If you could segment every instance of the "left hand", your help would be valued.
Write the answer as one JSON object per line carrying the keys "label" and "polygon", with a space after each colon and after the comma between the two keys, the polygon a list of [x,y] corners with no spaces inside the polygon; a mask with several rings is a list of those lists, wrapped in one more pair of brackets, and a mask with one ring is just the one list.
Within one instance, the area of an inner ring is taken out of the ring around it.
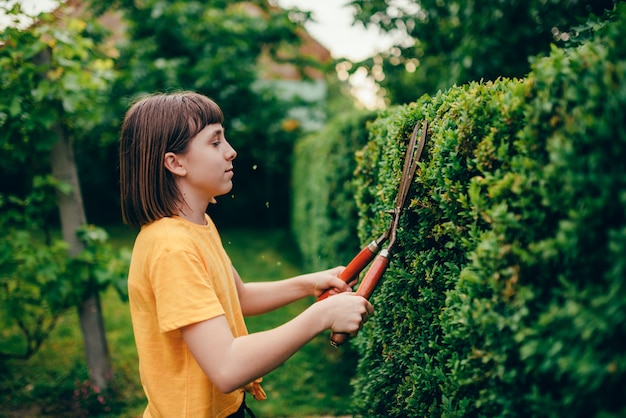
{"label": "left hand", "polygon": [[352,287],[357,283],[358,278],[353,279],[350,283],[347,283],[337,277],[346,268],[343,266],[339,266],[333,268],[315,273],[309,275],[313,285],[313,296],[318,297],[329,288],[331,296],[339,293],[352,291]]}

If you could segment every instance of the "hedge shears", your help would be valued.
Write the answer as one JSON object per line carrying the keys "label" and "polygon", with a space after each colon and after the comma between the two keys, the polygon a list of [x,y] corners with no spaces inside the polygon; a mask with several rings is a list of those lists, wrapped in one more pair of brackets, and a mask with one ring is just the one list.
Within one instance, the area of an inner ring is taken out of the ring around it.
{"label": "hedge shears", "polygon": [[[361,250],[350,262],[338,277],[347,283],[353,281],[370,262],[376,257],[370,268],[369,268],[357,290],[357,294],[369,299],[387,268],[390,261],[392,247],[396,244],[397,231],[402,211],[414,177],[427,138],[428,122],[426,119],[422,125],[421,137],[418,144],[417,137],[420,124],[416,124],[408,143],[398,192],[393,210],[388,211],[392,216],[390,224],[384,233]],[[338,347],[344,344],[348,337],[348,333],[336,333],[332,332],[330,340],[331,345]],[[318,301],[328,297],[331,290],[327,290],[318,297]],[[376,255],[387,240],[389,241],[387,246]]]}

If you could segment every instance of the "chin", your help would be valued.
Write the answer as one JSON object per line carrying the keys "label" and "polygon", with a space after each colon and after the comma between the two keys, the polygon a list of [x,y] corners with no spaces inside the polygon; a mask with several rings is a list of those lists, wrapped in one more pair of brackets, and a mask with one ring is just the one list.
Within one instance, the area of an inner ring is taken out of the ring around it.
{"label": "chin", "polygon": [[223,196],[229,194],[232,190],[232,184],[230,187],[226,188],[222,191],[219,193],[214,196],[216,197]]}

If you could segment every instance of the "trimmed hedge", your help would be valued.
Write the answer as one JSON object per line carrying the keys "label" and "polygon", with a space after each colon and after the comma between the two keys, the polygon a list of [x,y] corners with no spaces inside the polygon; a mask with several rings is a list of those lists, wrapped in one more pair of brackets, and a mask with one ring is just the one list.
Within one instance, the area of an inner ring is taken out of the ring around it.
{"label": "trimmed hedge", "polygon": [[[475,416],[546,417],[626,416],[626,349],[626,90],[626,5],[619,4],[613,22],[600,27],[593,38],[575,49],[553,49],[549,57],[536,61],[527,79],[466,84],[382,113],[369,129],[371,141],[359,152],[355,180],[361,245],[378,236],[387,226],[400,175],[404,149],[414,125],[426,117],[430,122],[430,137],[403,216],[394,257],[382,283],[372,298],[377,313],[353,342],[360,354],[353,401],[354,413],[367,417],[471,417]],[[316,169],[328,175],[329,168]]]}
{"label": "trimmed hedge", "polygon": [[351,182],[356,165],[355,152],[367,143],[368,135],[366,124],[376,116],[371,112],[353,111],[338,115],[321,131],[310,134],[299,141],[295,146],[292,176],[292,210],[291,229],[302,255],[304,268],[313,271],[347,263],[359,249],[357,234],[357,211],[354,199],[354,188]]}

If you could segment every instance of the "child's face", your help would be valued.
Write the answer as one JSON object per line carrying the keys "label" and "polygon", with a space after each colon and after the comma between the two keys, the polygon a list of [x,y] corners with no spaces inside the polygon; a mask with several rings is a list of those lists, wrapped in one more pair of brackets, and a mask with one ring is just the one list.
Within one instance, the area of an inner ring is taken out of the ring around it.
{"label": "child's face", "polygon": [[187,174],[178,180],[185,183],[185,192],[194,194],[191,198],[212,201],[215,197],[228,193],[232,188],[232,179],[234,174],[232,161],[236,158],[237,153],[226,140],[224,130],[221,124],[209,124],[193,138],[191,139],[185,152],[178,155],[179,161],[184,167]]}

